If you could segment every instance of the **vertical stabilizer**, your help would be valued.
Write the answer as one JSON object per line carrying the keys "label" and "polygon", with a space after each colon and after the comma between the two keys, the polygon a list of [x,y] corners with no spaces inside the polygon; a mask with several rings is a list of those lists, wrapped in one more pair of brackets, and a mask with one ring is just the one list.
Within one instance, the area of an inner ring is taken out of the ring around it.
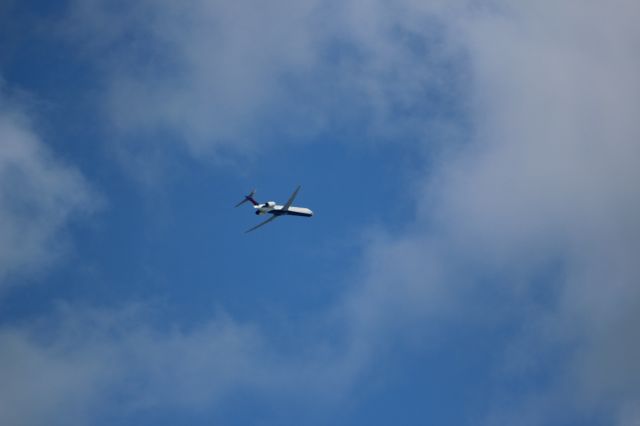
{"label": "vertical stabilizer", "polygon": [[237,204],[236,205],[235,207],[237,207],[243,204],[248,201],[252,203],[255,206],[259,204],[254,198],[254,196],[256,192],[256,191],[254,188],[249,194],[245,196],[243,200]]}

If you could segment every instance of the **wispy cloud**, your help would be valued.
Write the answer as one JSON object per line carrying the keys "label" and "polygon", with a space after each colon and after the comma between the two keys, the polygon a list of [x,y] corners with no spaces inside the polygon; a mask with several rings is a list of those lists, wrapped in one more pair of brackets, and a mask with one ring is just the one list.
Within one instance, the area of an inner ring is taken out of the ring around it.
{"label": "wispy cloud", "polygon": [[68,23],[72,37],[99,59],[100,66],[105,72],[107,90],[102,102],[120,137],[129,141],[120,147],[129,154],[145,147],[144,139],[151,145],[161,143],[158,139],[174,141],[197,158],[219,159],[231,155],[250,155],[274,144],[291,143],[312,138],[331,128],[357,126],[359,131],[368,132],[372,140],[423,136],[426,124],[414,114],[402,114],[398,111],[433,109],[434,98],[457,89],[446,76],[458,53],[454,45],[442,42],[443,30],[429,7],[414,16],[411,4],[385,5],[380,2],[295,2],[283,0],[264,5],[254,1],[242,1],[231,4],[194,0],[178,5],[171,2],[140,2],[115,10],[102,0],[73,2]]}
{"label": "wispy cloud", "polygon": [[265,332],[255,325],[239,323],[222,313],[196,326],[167,325],[157,321],[157,307],[131,304],[120,308],[104,309],[79,305],[62,304],[51,314],[23,325],[0,327],[0,339],[3,349],[0,359],[0,371],[11,386],[0,386],[0,420],[5,424],[41,425],[56,419],[61,424],[105,424],[160,410],[179,410],[210,415],[234,394],[254,395],[277,404],[307,403],[311,400],[320,405],[338,400],[352,371],[326,357],[327,352],[315,352],[321,346],[314,344],[314,350],[301,351],[289,356],[265,337]]}
{"label": "wispy cloud", "polygon": [[47,147],[33,129],[26,113],[4,93],[0,91],[0,235],[0,288],[18,281],[9,279],[16,274],[32,274],[61,256],[66,248],[65,229],[72,217],[97,207],[97,199],[86,181],[77,169],[60,161]]}

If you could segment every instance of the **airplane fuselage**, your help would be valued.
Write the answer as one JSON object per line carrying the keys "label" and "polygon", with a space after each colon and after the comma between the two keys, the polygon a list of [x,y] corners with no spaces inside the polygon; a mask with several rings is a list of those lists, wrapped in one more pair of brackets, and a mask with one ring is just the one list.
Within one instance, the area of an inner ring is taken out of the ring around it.
{"label": "airplane fuselage", "polygon": [[262,204],[254,205],[256,215],[268,214],[277,215],[275,216],[284,215],[289,215],[309,217],[313,216],[313,212],[309,208],[291,206],[286,210],[282,211],[283,207],[284,206],[275,204],[276,203],[272,201]]}
{"label": "airplane fuselage", "polygon": [[271,214],[269,218],[247,230],[245,233],[248,233],[269,223],[281,216],[285,216],[289,215],[298,216],[309,217],[313,216],[313,212],[309,208],[291,206],[300,188],[300,184],[292,194],[284,205],[279,205],[272,201],[261,203],[257,202],[254,196],[256,191],[254,190],[244,197],[244,199],[234,206],[237,207],[249,201],[253,205],[256,215]]}

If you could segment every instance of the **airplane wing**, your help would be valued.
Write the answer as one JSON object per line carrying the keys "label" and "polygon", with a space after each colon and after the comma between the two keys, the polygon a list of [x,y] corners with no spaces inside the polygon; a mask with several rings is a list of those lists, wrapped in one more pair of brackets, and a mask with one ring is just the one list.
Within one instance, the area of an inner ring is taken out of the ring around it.
{"label": "airplane wing", "polygon": [[247,233],[248,233],[270,222],[277,218],[279,216],[274,215],[272,216],[266,220],[251,228],[244,232]]}
{"label": "airplane wing", "polygon": [[288,210],[289,208],[292,204],[294,200],[297,195],[298,191],[300,190],[301,186],[298,186],[293,193],[289,199],[286,203],[282,208],[281,210],[284,211]]}

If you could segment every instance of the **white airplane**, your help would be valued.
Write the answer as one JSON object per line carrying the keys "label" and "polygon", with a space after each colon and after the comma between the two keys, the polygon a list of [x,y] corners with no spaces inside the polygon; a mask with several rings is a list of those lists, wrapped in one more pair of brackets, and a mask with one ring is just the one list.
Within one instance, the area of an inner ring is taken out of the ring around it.
{"label": "white airplane", "polygon": [[313,216],[313,212],[307,208],[291,206],[300,188],[299,185],[284,205],[278,205],[273,201],[269,201],[265,203],[258,203],[253,197],[255,194],[255,189],[249,194],[244,197],[245,198],[234,207],[237,207],[248,201],[252,203],[255,210],[255,215],[271,214],[271,217],[244,232],[246,233],[250,232],[272,221],[281,216],[288,215],[309,217]]}

